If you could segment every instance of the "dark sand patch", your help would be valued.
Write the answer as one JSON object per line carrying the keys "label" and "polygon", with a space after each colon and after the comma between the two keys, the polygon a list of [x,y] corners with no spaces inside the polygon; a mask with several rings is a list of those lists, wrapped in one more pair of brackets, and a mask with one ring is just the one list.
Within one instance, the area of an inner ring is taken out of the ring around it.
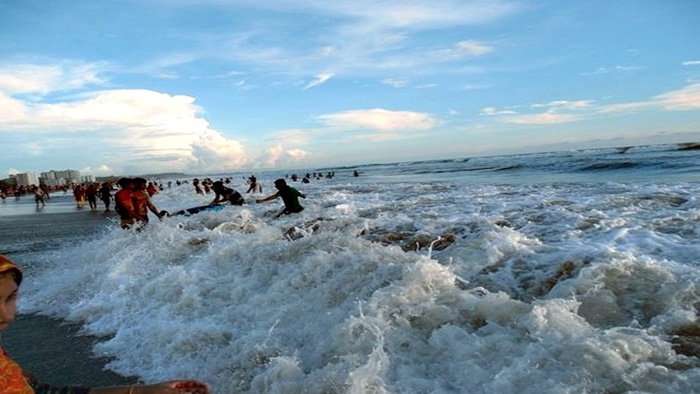
{"label": "dark sand patch", "polygon": [[92,347],[99,338],[80,334],[80,326],[54,319],[36,315],[18,315],[16,319],[2,335],[4,345],[7,351],[22,368],[34,375],[40,382],[55,385],[105,386],[135,384],[137,379],[124,377],[105,369],[106,364],[111,359],[92,356]]}

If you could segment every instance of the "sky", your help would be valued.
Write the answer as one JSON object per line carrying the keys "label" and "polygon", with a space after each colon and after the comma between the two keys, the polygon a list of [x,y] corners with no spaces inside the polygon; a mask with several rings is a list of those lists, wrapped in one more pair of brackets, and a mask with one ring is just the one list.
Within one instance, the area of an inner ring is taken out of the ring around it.
{"label": "sky", "polygon": [[69,169],[96,176],[180,172],[198,174],[274,169],[318,169],[336,166],[619,146],[700,141],[700,0],[357,0],[0,0],[0,178],[14,173]]}

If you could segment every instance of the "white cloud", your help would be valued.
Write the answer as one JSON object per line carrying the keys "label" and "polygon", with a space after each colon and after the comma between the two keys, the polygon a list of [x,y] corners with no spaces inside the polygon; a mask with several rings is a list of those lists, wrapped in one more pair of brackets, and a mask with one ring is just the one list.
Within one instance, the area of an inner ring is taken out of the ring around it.
{"label": "white cloud", "polygon": [[300,159],[305,157],[309,155],[310,153],[301,149],[291,149],[287,151],[288,155],[296,159]]}
{"label": "white cloud", "polygon": [[524,108],[522,107],[513,107],[503,110],[499,110],[493,107],[488,107],[481,109],[480,114],[484,116],[501,116],[504,122],[514,124],[539,125],[550,125],[566,123],[582,120],[586,117],[604,114],[619,113],[627,113],[652,110],[663,111],[683,111],[700,109],[700,83],[696,83],[677,90],[658,95],[646,101],[613,104],[602,106],[597,105],[591,100],[558,100],[529,105],[528,108],[541,109],[547,109],[542,113],[520,114],[511,108]]}
{"label": "white cloud", "polygon": [[201,172],[229,171],[239,168],[247,162],[243,146],[237,141],[227,138],[218,132],[207,128],[199,133],[196,140],[191,144],[194,160],[193,164],[188,165],[189,169]]}
{"label": "white cloud", "polygon": [[645,67],[633,66],[623,66],[617,65],[619,66],[607,67],[599,67],[593,71],[587,72],[582,73],[582,75],[587,76],[592,76],[608,74],[615,73],[629,72],[639,70]]}
{"label": "white cloud", "polygon": [[549,125],[567,123],[579,120],[582,117],[572,114],[548,113],[520,115],[504,118],[507,123],[519,124],[542,125]]}
{"label": "white cloud", "polygon": [[[0,134],[15,135],[19,129],[25,138],[33,134],[32,143],[37,145],[28,151],[40,151],[54,144],[70,149],[70,147],[84,147],[99,154],[108,155],[115,161],[104,163],[114,168],[137,168],[150,171],[177,170],[191,170],[208,171],[232,169],[242,165],[246,162],[242,145],[238,141],[227,138],[217,131],[210,128],[209,123],[201,117],[192,97],[181,95],[173,95],[147,90],[124,90],[99,91],[83,95],[80,100],[51,103],[29,103],[9,100],[15,106],[10,117],[0,117]],[[0,100],[8,101],[6,97],[0,96]],[[3,107],[0,112],[10,112]]]}
{"label": "white cloud", "polygon": [[700,83],[694,83],[677,90],[658,95],[647,101],[615,104],[600,108],[600,112],[605,113],[614,113],[640,111],[640,110],[653,109],[668,111],[677,111],[696,110],[700,109]]}
{"label": "white cloud", "polygon": [[655,101],[659,102],[663,109],[669,111],[673,111],[696,110],[700,109],[700,83],[696,83],[687,86],[681,89],[663,94],[655,97]]}
{"label": "white cloud", "polygon": [[303,129],[289,129],[287,130],[283,130],[276,133],[273,138],[276,141],[285,145],[300,146],[309,143],[312,135],[317,130]]}
{"label": "white cloud", "polygon": [[308,83],[303,89],[304,90],[310,89],[314,87],[318,86],[326,82],[331,79],[334,75],[333,73],[322,73],[317,75],[315,79]]}
{"label": "white cloud", "polygon": [[0,92],[0,123],[16,122],[26,118],[28,109],[27,108],[22,101],[14,99]]}
{"label": "white cloud", "polygon": [[285,167],[298,162],[312,154],[300,148],[292,149],[285,149],[281,143],[279,143],[266,149],[265,156],[256,162],[263,162],[268,167]]}
{"label": "white cloud", "polygon": [[487,116],[508,115],[513,115],[517,114],[517,111],[511,110],[497,110],[496,108],[492,107],[486,107],[482,109],[481,108],[480,115]]}
{"label": "white cloud", "polygon": [[[307,76],[311,75],[316,77],[306,88],[314,87],[326,81],[317,77],[321,73],[331,69],[337,76],[386,77],[389,70],[413,70],[424,73],[422,66],[449,62],[466,57],[482,56],[494,50],[493,46],[474,40],[464,40],[447,49],[429,55],[419,35],[430,31],[492,23],[517,13],[524,9],[522,2],[514,0],[436,0],[428,2],[423,0],[389,1],[361,0],[345,2],[315,0],[262,2],[250,0],[242,0],[234,3],[216,1],[217,5],[248,9],[262,9],[290,15],[281,26],[276,24],[273,29],[261,24],[246,32],[236,30],[228,33],[202,34],[186,37],[191,43],[193,57],[176,56],[174,61],[167,58],[158,62],[160,67],[180,64],[206,58],[222,59],[235,62],[241,68],[251,67],[261,72],[268,72],[276,75]],[[309,33],[303,45],[282,46],[281,32],[302,29]],[[311,19],[327,21],[320,24],[304,22]],[[442,42],[434,46],[445,46]]]}
{"label": "white cloud", "polygon": [[324,121],[328,127],[341,130],[369,129],[384,132],[428,130],[434,127],[436,122],[431,116],[425,113],[406,111],[392,111],[378,108],[376,109],[347,111],[338,113],[319,116],[318,119]]}
{"label": "white cloud", "polygon": [[530,107],[535,108],[549,108],[554,111],[569,110],[578,110],[590,107],[592,102],[593,101],[587,100],[570,101],[566,100],[558,100],[552,101],[546,103],[534,104]]}
{"label": "white cloud", "polygon": [[685,66],[693,66],[700,65],[700,60],[696,61],[686,61],[682,62],[682,65]]}
{"label": "white cloud", "polygon": [[11,176],[22,173],[23,173],[27,172],[25,171],[18,170],[14,168],[10,168],[5,171],[7,175],[7,176]]}
{"label": "white cloud", "polygon": [[479,57],[495,51],[494,47],[485,44],[474,40],[460,41],[451,48],[431,51],[425,56],[422,57],[425,59],[416,59],[417,62],[424,62],[429,61],[434,63],[455,61],[467,57]]}
{"label": "white cloud", "polygon": [[106,69],[106,63],[82,63],[65,61],[57,64],[48,65],[26,64],[0,65],[0,91],[10,95],[21,93],[34,93],[45,94],[51,92],[79,89],[89,85],[97,85],[105,83],[105,79],[99,75]]}
{"label": "white cloud", "polygon": [[81,174],[83,174],[99,176],[116,175],[117,171],[113,168],[105,164],[104,164],[94,168],[90,166],[80,169]]}
{"label": "white cloud", "polygon": [[406,86],[407,82],[407,81],[403,79],[393,78],[386,78],[382,80],[381,79],[381,83],[387,85],[397,88],[400,88]]}

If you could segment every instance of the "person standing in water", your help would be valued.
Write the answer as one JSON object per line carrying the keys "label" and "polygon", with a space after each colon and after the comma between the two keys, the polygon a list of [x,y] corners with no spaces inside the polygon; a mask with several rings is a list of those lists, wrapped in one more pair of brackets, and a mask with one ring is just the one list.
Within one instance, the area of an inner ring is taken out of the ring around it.
{"label": "person standing in water", "polygon": [[122,178],[116,183],[122,188],[114,194],[115,206],[115,211],[120,215],[121,221],[121,227],[124,229],[128,229],[132,227],[138,219],[142,222],[143,218],[135,211],[132,195],[135,188],[135,183],[133,179],[129,178]]}
{"label": "person standing in water", "polygon": [[[58,387],[40,383],[31,375],[26,372],[13,360],[9,356],[3,347],[0,347],[0,392],[11,394],[53,393],[74,394],[206,394],[210,392],[207,384],[194,380],[176,380],[148,385],[140,385],[94,388],[73,386],[69,387]],[[23,279],[22,270],[6,256],[0,255],[0,332],[6,330],[14,319],[19,287]]]}
{"label": "person standing in water", "polygon": [[284,214],[288,214],[301,212],[304,208],[299,203],[298,197],[306,198],[306,195],[287,185],[285,179],[278,179],[274,181],[275,188],[279,191],[278,192],[265,198],[256,200],[257,203],[263,203],[281,197],[285,206],[285,208],[275,217],[278,217]]}
{"label": "person standing in water", "polygon": [[136,219],[144,224],[148,223],[148,213],[149,209],[153,213],[160,219],[162,218],[163,214],[157,210],[155,206],[151,201],[147,191],[147,181],[143,178],[134,178],[134,189],[131,194],[135,213],[137,214]]}
{"label": "person standing in water", "polygon": [[85,193],[88,203],[92,212],[97,210],[97,195],[99,194],[99,190],[96,183],[92,183],[87,186]]}
{"label": "person standing in water", "polygon": [[110,206],[112,197],[111,192],[111,183],[107,182],[103,182],[99,191],[100,199],[101,199],[105,206],[105,211],[103,212],[107,213],[110,212]]}

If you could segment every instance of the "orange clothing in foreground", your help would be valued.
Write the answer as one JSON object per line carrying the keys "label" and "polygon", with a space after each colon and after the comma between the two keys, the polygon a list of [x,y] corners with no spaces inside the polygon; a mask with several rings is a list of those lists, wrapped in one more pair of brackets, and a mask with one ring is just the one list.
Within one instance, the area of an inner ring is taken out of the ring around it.
{"label": "orange clothing in foreground", "polygon": [[21,367],[10,358],[2,347],[0,347],[0,386],[3,394],[34,394],[35,392],[30,385],[21,368]]}

